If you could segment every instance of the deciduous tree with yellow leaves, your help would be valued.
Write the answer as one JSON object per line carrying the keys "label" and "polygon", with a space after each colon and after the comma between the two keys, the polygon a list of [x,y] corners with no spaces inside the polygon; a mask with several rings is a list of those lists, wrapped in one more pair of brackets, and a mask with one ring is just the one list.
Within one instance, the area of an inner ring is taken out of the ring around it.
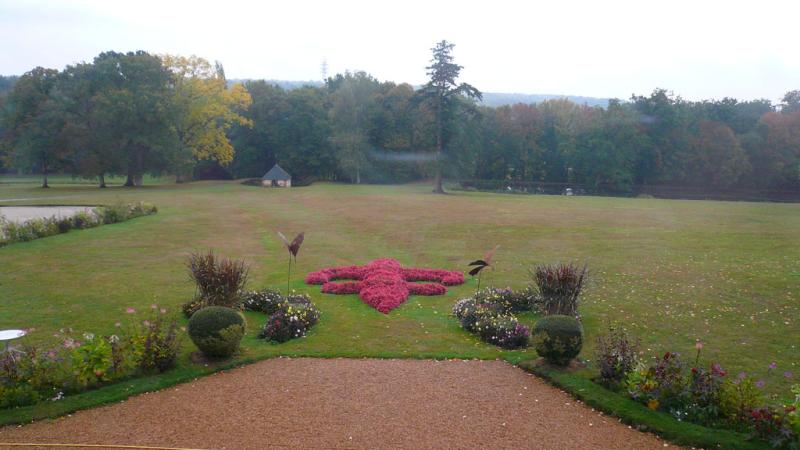
{"label": "deciduous tree with yellow leaves", "polygon": [[251,121],[242,115],[252,103],[251,97],[242,84],[236,84],[228,88],[223,69],[220,63],[211,64],[208,60],[195,56],[186,57],[182,56],[164,55],[161,60],[175,76],[174,103],[177,115],[176,126],[182,150],[176,165],[179,181],[199,160],[213,160],[225,166],[233,160],[234,149],[225,132],[234,124],[252,126]]}

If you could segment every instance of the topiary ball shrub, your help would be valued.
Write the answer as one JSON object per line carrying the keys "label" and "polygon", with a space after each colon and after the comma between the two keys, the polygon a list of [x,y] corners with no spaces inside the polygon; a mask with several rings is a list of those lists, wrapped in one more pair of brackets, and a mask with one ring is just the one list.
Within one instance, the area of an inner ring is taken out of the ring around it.
{"label": "topiary ball shrub", "polygon": [[238,348],[245,331],[245,319],[238,311],[230,308],[218,306],[209,306],[199,310],[192,315],[188,324],[188,332],[191,339],[206,357],[223,358],[231,356]]}
{"label": "topiary ball shrub", "polygon": [[563,315],[551,315],[539,319],[534,326],[533,335],[534,346],[538,354],[552,364],[563,366],[568,364],[571,360],[579,354],[582,347],[583,335],[583,329],[581,324],[575,317]]}

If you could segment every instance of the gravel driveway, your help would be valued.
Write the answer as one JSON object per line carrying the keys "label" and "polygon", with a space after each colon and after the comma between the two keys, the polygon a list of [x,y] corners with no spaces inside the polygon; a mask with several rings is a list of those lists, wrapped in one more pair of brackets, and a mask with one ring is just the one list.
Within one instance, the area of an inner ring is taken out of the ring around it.
{"label": "gravel driveway", "polygon": [[17,427],[0,428],[0,444],[11,442],[118,444],[195,448],[240,449],[290,448],[515,448],[540,449],[651,449],[668,447],[665,442],[652,435],[635,431],[612,417],[604,416],[534,376],[501,361],[462,361],[280,358],[264,361],[157,392],[138,396],[121,403],[75,413],[68,417]]}

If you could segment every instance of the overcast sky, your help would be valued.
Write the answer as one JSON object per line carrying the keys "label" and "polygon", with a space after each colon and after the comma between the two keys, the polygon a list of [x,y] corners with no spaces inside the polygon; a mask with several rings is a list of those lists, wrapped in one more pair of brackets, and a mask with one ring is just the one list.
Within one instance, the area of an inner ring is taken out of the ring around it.
{"label": "overcast sky", "polygon": [[787,90],[800,89],[800,60],[798,30],[800,1],[583,1],[436,1],[311,1],[251,2],[228,0],[213,3],[139,0],[78,1],[0,0],[0,74],[20,74],[38,65],[59,69],[72,62],[89,61],[102,50],[124,51],[142,49],[154,53],[193,54],[222,62],[229,78],[259,78],[297,80],[321,80],[321,61],[327,59],[329,75],[346,70],[365,70],[381,80],[423,84],[432,45],[443,38],[455,43],[455,60],[464,66],[461,78],[484,91],[576,95],[627,98],[632,94],[647,94],[657,87],[667,88],[688,99],[733,97],[779,99]]}

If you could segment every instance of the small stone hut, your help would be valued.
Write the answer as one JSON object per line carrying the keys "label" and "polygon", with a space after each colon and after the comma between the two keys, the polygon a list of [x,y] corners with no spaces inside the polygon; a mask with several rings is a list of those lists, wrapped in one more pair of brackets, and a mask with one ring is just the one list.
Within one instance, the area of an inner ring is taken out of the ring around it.
{"label": "small stone hut", "polygon": [[276,164],[261,178],[262,186],[267,187],[291,187],[291,175],[277,164]]}

